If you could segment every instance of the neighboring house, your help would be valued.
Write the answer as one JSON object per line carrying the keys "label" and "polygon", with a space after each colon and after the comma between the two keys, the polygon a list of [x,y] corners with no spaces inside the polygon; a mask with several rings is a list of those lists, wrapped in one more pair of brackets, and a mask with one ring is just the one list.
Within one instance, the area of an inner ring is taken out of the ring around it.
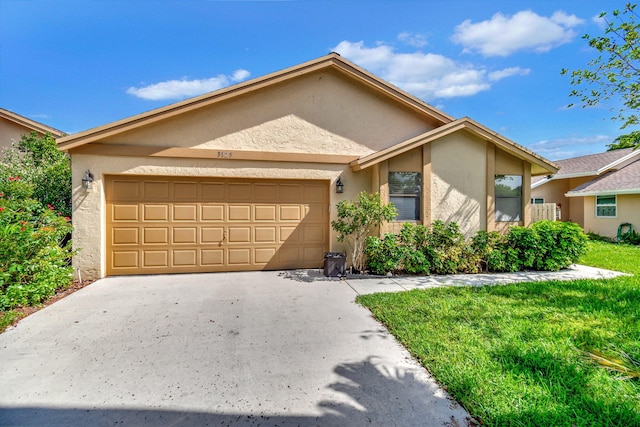
{"label": "neighboring house", "polygon": [[[344,251],[329,223],[336,218],[336,203],[356,198],[360,192],[380,192],[384,202],[395,202],[400,212],[396,222],[386,225],[385,230],[396,230],[405,222],[429,224],[436,219],[458,222],[468,237],[479,230],[505,230],[509,225],[530,223],[529,202],[531,176],[557,173],[556,165],[468,118],[455,119],[333,53],[275,73],[96,128],[58,139],[59,148],[72,155],[74,246],[80,250],[73,263],[86,279],[111,275],[305,268],[319,268],[327,251]],[[93,180],[90,190],[83,188],[83,181]]]}
{"label": "neighboring house", "polygon": [[555,203],[560,205],[561,220],[575,222],[589,232],[611,237],[616,237],[619,225],[628,222],[637,230],[640,226],[640,151],[629,148],[562,160],[555,162],[560,168],[557,174],[532,178],[531,203]]}
{"label": "neighboring house", "polygon": [[0,108],[0,155],[2,149],[11,147],[14,142],[17,143],[23,134],[28,134],[33,131],[37,132],[40,136],[49,133],[55,138],[63,136],[65,134],[58,130],[27,118],[7,110]]}

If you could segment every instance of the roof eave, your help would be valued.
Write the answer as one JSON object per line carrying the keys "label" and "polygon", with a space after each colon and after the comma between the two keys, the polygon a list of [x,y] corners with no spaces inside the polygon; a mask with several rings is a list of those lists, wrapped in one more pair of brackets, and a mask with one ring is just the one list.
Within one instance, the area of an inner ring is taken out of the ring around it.
{"label": "roof eave", "polygon": [[636,194],[640,194],[640,188],[635,188],[631,189],[608,190],[590,191],[583,191],[585,192],[580,191],[576,192],[572,191],[565,193],[565,197],[579,197],[592,196],[615,195]]}
{"label": "roof eave", "polygon": [[0,117],[4,117],[6,119],[18,124],[22,126],[43,134],[47,134],[48,133],[57,138],[62,136],[66,133],[54,128],[35,121],[5,109],[0,108]]}

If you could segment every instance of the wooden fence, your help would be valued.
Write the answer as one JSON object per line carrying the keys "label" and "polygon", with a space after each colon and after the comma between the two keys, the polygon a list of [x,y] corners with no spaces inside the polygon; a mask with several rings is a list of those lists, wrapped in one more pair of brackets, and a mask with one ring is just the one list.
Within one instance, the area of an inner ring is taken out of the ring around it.
{"label": "wooden fence", "polygon": [[556,221],[556,203],[545,203],[543,204],[531,204],[531,217],[532,223],[543,220],[547,220]]}

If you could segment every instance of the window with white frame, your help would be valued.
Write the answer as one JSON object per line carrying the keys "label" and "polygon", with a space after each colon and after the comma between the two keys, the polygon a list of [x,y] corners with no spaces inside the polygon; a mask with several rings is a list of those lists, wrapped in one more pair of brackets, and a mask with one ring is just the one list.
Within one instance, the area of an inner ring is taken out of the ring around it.
{"label": "window with white frame", "polygon": [[616,217],[617,211],[617,204],[616,195],[604,195],[602,196],[596,196],[596,217],[601,217],[608,218]]}
{"label": "window with white frame", "polygon": [[544,198],[531,198],[531,204],[544,204]]}
{"label": "window with white frame", "polygon": [[390,201],[396,207],[398,214],[395,221],[416,221],[421,219],[421,173],[417,172],[389,172],[388,180],[389,186],[389,197]]}
{"label": "window with white frame", "polygon": [[495,222],[516,222],[521,221],[522,215],[522,175],[495,175]]}

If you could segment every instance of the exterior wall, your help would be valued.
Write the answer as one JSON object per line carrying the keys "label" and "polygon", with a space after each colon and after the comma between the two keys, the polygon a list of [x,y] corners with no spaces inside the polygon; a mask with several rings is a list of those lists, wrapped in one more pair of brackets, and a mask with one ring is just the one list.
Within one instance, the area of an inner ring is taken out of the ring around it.
{"label": "exterior wall", "polygon": [[0,119],[0,151],[5,148],[10,148],[14,142],[17,143],[21,138],[21,134],[29,134],[31,131],[31,129],[16,123],[6,120]]}
{"label": "exterior wall", "polygon": [[467,237],[474,235],[477,231],[486,229],[487,218],[486,202],[487,198],[486,183],[486,150],[484,141],[465,132],[458,132],[431,143],[431,192],[432,220],[441,220],[447,222],[455,221],[460,227],[461,232]]}
{"label": "exterior wall", "polygon": [[629,195],[617,195],[617,216],[614,218],[598,218],[595,214],[595,196],[578,197],[572,198],[578,201],[583,201],[585,214],[584,219],[585,222],[584,227],[585,232],[592,232],[603,236],[616,237],[619,225],[623,223],[630,223],[635,231],[640,231],[640,194],[631,194]]}
{"label": "exterior wall", "polygon": [[432,129],[434,125],[407,108],[380,96],[362,85],[344,77],[334,71],[325,70],[300,77],[244,95],[133,130],[104,140],[111,143],[213,149],[336,154],[351,154],[360,157],[388,147]]}
{"label": "exterior wall", "polygon": [[[74,154],[72,158],[73,178],[73,202],[74,248],[80,250],[73,260],[74,269],[80,270],[83,279],[94,279],[104,277],[106,272],[106,208],[103,180],[105,175],[130,174],[141,175],[223,177],[231,178],[314,179],[331,181],[330,194],[331,221],[336,218],[336,204],[341,200],[353,200],[362,191],[371,191],[371,171],[362,171],[354,174],[347,165],[298,163],[255,162],[245,161],[157,158],[114,157]],[[82,178],[88,168],[96,177],[90,192],[82,188]],[[335,233],[331,230],[330,241],[331,251],[346,251],[344,245],[337,243]],[[344,194],[335,194],[335,182],[340,175],[344,185]]]}
{"label": "exterior wall", "polygon": [[582,177],[567,179],[552,180],[538,187],[531,190],[531,198],[544,198],[545,203],[555,203],[560,205],[561,213],[560,221],[570,221],[575,222],[582,226],[584,223],[582,202],[576,202],[564,196],[568,191],[593,179],[595,177]]}

